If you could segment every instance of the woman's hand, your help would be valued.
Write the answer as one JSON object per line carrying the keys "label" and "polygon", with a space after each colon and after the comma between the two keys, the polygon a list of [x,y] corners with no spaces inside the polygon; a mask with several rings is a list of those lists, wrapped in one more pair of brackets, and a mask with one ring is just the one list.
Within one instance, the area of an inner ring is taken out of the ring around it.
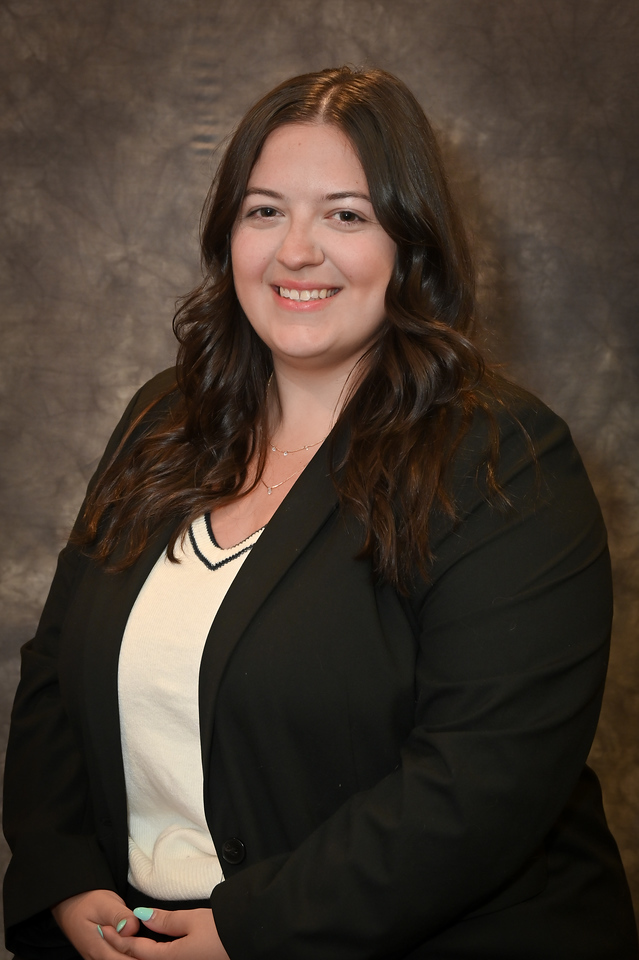
{"label": "woman's hand", "polygon": [[125,938],[121,936],[119,931],[134,935],[139,930],[139,922],[133,913],[115,892],[107,890],[93,890],[69,898],[54,906],[51,911],[60,928],[85,960],[112,960],[125,951]]}
{"label": "woman's hand", "polygon": [[[160,943],[141,937],[118,935],[112,924],[103,929],[107,943],[137,960],[157,960],[161,957],[166,960],[230,960],[219,938],[212,911],[203,907],[202,909],[175,911],[154,910],[148,919],[141,917],[145,926],[156,932],[179,938],[169,943],[165,942]],[[128,923],[124,932],[129,933]],[[138,910],[138,915],[143,914],[143,910]]]}

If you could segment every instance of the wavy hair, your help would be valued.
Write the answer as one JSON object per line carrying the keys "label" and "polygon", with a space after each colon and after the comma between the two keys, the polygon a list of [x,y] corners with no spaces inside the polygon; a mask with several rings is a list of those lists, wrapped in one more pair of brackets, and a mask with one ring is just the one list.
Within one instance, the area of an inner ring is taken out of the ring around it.
{"label": "wavy hair", "polygon": [[253,330],[238,301],[233,284],[230,243],[250,175],[268,135],[283,124],[332,123],[348,137],[364,169],[376,218],[397,246],[396,262],[385,296],[385,321],[366,355],[363,373],[339,416],[347,438],[346,451],[338,458],[333,450],[333,477],[342,507],[354,513],[365,529],[361,556],[371,557],[377,577],[404,589],[415,569],[427,576],[430,559],[429,524],[434,506],[454,518],[456,508],[447,484],[454,453],[476,412],[484,411],[489,425],[485,475],[487,494],[506,501],[495,478],[499,439],[484,388],[493,378],[471,340],[474,326],[474,275],[466,235],[451,195],[434,133],[417,100],[400,80],[383,70],[338,68],[302,75],[282,83],[253,106],[239,124],[220,163],[204,207],[201,236],[204,282],[181,303],[173,322],[179,344],[176,399],[158,421],[123,443],[87,500],[82,530],[75,536],[97,558],[119,569],[133,562],[143,550],[153,525],[169,516],[178,518],[168,555],[194,518],[214,506],[232,501],[246,488],[249,464],[257,457],[257,474],[250,489],[259,482],[266,456],[266,390],[273,367],[270,352]]}

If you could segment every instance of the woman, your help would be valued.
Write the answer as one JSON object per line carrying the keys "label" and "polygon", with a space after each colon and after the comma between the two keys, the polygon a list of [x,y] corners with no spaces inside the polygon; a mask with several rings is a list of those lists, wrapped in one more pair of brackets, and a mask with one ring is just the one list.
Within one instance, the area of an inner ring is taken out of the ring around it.
{"label": "woman", "polygon": [[131,402],[104,456],[58,569],[36,638],[26,646],[7,759],[6,831],[14,855],[4,884],[8,943],[22,957],[149,958],[314,960],[318,958],[637,958],[638,952],[627,884],[604,818],[598,784],[585,763],[597,722],[607,661],[611,606],[605,532],[596,501],[565,425],[540,403],[488,372],[472,342],[473,289],[470,259],[429,125],[410,91],[386,72],[339,69],[298,77],[278,87],[248,112],[231,141],[210,196],[203,237],[206,280],[177,313],[178,366],[148,383]]}

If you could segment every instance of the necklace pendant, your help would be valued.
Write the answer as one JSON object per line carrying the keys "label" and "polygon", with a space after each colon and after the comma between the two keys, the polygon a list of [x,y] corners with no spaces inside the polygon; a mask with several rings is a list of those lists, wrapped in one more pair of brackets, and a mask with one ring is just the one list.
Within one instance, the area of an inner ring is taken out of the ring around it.
{"label": "necklace pendant", "polygon": [[272,494],[272,487],[268,486],[267,487],[267,494],[270,495]]}
{"label": "necklace pendant", "polygon": [[288,451],[286,450],[284,451],[283,452],[283,456],[288,456]]}

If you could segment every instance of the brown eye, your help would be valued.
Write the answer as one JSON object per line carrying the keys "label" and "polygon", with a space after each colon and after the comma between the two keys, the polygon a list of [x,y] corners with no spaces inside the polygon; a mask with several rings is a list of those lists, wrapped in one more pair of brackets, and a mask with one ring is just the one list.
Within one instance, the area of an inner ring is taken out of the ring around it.
{"label": "brown eye", "polygon": [[262,207],[256,208],[250,211],[249,216],[253,217],[257,217],[266,219],[271,218],[277,215],[277,211],[271,207],[266,206]]}
{"label": "brown eye", "polygon": [[345,223],[354,223],[362,221],[363,218],[358,215],[352,211],[346,210],[337,212],[336,216],[340,222]]}

